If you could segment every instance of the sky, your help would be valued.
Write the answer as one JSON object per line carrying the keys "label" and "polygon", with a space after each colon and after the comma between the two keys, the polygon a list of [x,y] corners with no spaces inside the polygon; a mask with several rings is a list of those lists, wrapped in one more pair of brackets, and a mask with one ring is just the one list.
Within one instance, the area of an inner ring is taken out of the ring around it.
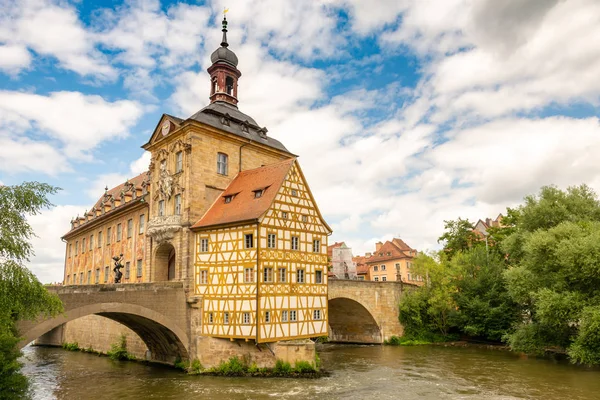
{"label": "sky", "polygon": [[239,57],[239,109],[253,118],[298,157],[323,216],[334,231],[328,241],[345,241],[357,255],[374,249],[375,242],[399,237],[418,251],[438,248],[437,238],[443,233],[444,220],[493,218],[550,183],[562,188],[585,183],[600,192],[600,2],[594,0],[294,0],[134,1],[0,0],[0,145],[0,183],[10,185],[33,180],[47,182],[63,189],[51,199],[56,207],[29,218],[38,236],[34,241],[36,255],[28,265],[43,282],[62,281],[65,247],[59,238],[70,229],[70,219],[90,208],[104,191],[146,170],[150,157],[141,149],[164,112],[185,119],[208,104],[210,54],[220,45],[222,10],[228,7],[230,49]]}

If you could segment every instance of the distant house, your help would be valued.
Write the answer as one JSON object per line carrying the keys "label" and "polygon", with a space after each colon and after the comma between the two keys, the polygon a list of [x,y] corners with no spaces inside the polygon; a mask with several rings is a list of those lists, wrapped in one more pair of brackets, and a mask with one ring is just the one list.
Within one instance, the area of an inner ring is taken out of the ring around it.
{"label": "distant house", "polygon": [[340,243],[336,243],[332,246],[328,246],[328,253],[331,247],[331,256],[330,260],[331,268],[331,275],[329,276],[339,279],[357,279],[356,265],[353,261],[352,249],[347,246],[344,242]]}
{"label": "distant house", "polygon": [[355,256],[352,260],[356,266],[356,272],[358,280],[370,280],[369,267],[365,261],[371,256],[371,252],[364,255],[366,256]]}
{"label": "distant house", "polygon": [[390,241],[376,243],[376,248],[374,253],[369,257],[365,256],[364,263],[367,269],[366,274],[361,274],[364,268],[358,268],[358,261],[357,268],[359,272],[359,276],[365,276],[364,280],[381,281],[399,281],[421,285],[424,281],[423,277],[412,272],[413,261],[417,254],[417,251],[406,244],[402,239],[395,238]]}
{"label": "distant house", "polygon": [[491,218],[487,218],[484,220],[479,219],[475,225],[473,232],[479,237],[483,239],[488,236],[488,229],[492,227],[499,227],[503,226],[502,223],[503,215],[499,214],[493,221]]}

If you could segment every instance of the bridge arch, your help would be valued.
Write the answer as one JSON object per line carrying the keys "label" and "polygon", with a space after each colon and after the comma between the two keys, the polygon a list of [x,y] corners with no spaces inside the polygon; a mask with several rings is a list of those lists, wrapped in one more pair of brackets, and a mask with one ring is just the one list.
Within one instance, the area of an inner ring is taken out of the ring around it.
{"label": "bridge arch", "polygon": [[347,297],[330,298],[328,304],[329,331],[329,340],[335,342],[360,343],[375,343],[379,344],[383,342],[382,332],[380,327],[368,305],[364,304],[358,300]]}
{"label": "bridge arch", "polygon": [[189,339],[185,331],[169,318],[158,312],[136,304],[112,302],[108,303],[95,303],[68,310],[63,314],[56,317],[29,324],[20,331],[23,339],[20,343],[21,348],[53,329],[67,322],[89,315],[99,315],[110,319],[122,324],[135,332],[144,342],[150,351],[153,361],[172,362],[178,357],[182,359],[189,359],[188,351]]}

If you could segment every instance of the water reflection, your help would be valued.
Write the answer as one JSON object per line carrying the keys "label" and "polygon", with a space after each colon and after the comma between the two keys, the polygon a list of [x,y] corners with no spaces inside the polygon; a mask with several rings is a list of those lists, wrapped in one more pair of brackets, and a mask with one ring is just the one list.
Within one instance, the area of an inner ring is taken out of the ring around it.
{"label": "water reflection", "polygon": [[549,399],[600,399],[600,370],[572,366],[568,364],[536,359],[523,359],[505,351],[421,346],[417,347],[346,346],[326,345],[320,350],[323,366],[332,372],[332,376],[316,380],[307,380],[272,378],[226,378],[189,376],[165,367],[113,361],[108,358],[58,349],[28,347],[24,349],[25,374],[31,378],[34,400],[63,399],[219,399],[372,399]]}

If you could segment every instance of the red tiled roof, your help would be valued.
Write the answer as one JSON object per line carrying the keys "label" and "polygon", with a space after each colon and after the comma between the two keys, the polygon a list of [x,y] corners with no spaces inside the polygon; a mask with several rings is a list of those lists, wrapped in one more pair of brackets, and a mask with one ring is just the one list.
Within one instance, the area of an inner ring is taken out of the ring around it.
{"label": "red tiled roof", "polygon": [[386,241],[379,250],[375,252],[372,256],[365,261],[367,263],[373,263],[387,260],[391,260],[401,258],[408,258],[412,257],[410,252],[414,250],[408,246],[405,242],[400,239],[395,238],[391,241]]}
{"label": "red tiled roof", "polygon": [[[271,205],[288,172],[295,161],[295,157],[286,160],[251,170],[241,171],[233,180],[221,195],[215,201],[204,215],[191,229],[258,219],[263,215]],[[263,189],[262,197],[255,198],[255,191]],[[233,196],[229,203],[225,203],[226,196]]]}

